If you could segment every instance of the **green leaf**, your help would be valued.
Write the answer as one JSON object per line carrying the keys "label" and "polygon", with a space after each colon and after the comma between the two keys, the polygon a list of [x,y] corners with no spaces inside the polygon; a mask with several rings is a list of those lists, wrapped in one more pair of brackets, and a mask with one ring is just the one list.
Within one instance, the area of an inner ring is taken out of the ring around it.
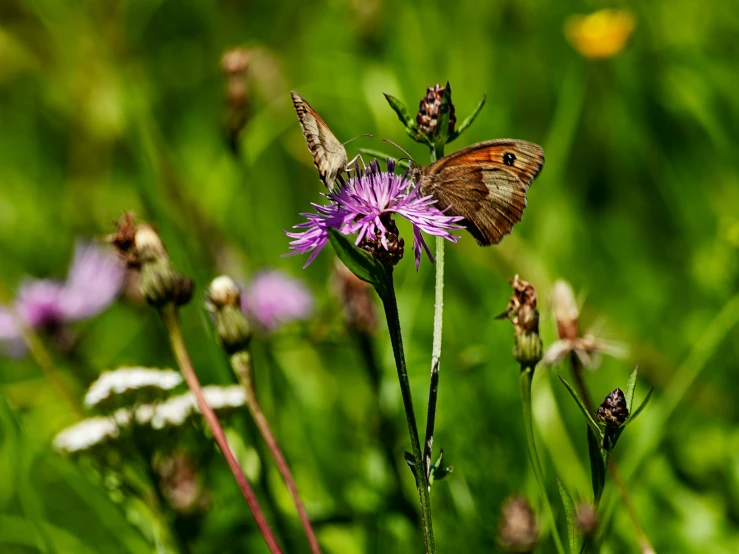
{"label": "green leaf", "polygon": [[601,452],[599,439],[594,432],[591,427],[588,427],[588,446],[591,469],[591,476],[594,499],[594,504],[597,506],[600,500],[605,484],[605,463]]}
{"label": "green leaf", "polygon": [[387,272],[383,264],[368,253],[354,245],[347,237],[334,228],[329,228],[329,239],[339,259],[360,279],[373,285],[380,295],[386,292],[389,286]]}
{"label": "green leaf", "polygon": [[653,386],[648,393],[644,400],[637,410],[631,414],[622,427],[622,428],[629,424],[633,420],[637,417],[646,406],[651,398],[651,396],[654,390]]}
{"label": "green leaf", "polygon": [[580,532],[577,523],[576,509],[572,497],[563,482],[558,477],[557,479],[558,487],[565,511],[567,522],[567,527],[570,552],[574,554],[579,551],[580,537]]}
{"label": "green leaf", "polygon": [[560,376],[558,376],[569,392],[587,419],[589,427],[593,430],[598,440],[602,440],[602,432],[599,426],[587,409],[584,403],[571,385],[564,379]]}
{"label": "green leaf", "polygon": [[439,117],[434,134],[434,142],[442,146],[447,142],[450,135],[449,128],[450,113],[452,108],[451,89],[449,82],[447,82],[444,91],[441,104],[439,110]]}
{"label": "green leaf", "polygon": [[447,143],[451,142],[460,136],[473,122],[482,109],[485,104],[486,100],[486,93],[485,93],[475,109],[472,114],[462,121],[462,122],[447,139]]}
{"label": "green leaf", "polygon": [[629,378],[626,387],[625,393],[625,397],[627,405],[628,412],[631,413],[633,409],[633,399],[635,391],[636,384],[638,371],[638,366],[636,366]]}
{"label": "green leaf", "polygon": [[390,106],[395,112],[403,125],[410,130],[414,130],[418,127],[414,117],[413,118],[409,113],[405,105],[398,99],[388,94],[384,94],[387,101]]}

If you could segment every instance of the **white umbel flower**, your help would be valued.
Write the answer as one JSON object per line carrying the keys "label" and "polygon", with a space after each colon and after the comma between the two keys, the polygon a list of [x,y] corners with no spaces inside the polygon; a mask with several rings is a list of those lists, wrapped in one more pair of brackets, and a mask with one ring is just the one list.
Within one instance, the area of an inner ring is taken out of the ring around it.
{"label": "white umbel flower", "polygon": [[118,425],[114,419],[103,417],[94,417],[83,420],[59,433],[54,439],[53,444],[56,449],[66,454],[70,454],[83,452],[119,436],[119,429]]}
{"label": "white umbel flower", "polygon": [[89,388],[84,400],[85,405],[90,408],[113,404],[114,398],[121,395],[131,395],[135,397],[120,403],[127,404],[142,400],[146,401],[161,395],[156,393],[163,391],[168,391],[176,387],[182,382],[182,378],[178,372],[168,369],[163,369],[136,367],[125,367],[112,371],[104,372]]}

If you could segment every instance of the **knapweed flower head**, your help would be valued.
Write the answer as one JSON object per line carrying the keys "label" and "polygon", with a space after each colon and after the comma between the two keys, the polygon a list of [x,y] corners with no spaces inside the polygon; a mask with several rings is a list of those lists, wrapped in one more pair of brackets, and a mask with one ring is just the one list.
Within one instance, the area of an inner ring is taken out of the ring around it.
{"label": "knapweed flower head", "polygon": [[516,275],[510,281],[513,291],[506,310],[496,318],[499,319],[509,318],[515,329],[515,342],[513,351],[515,359],[520,363],[522,368],[534,368],[542,358],[542,342],[539,335],[539,313],[537,307],[537,297],[535,288],[528,282]]}
{"label": "knapweed flower head", "polygon": [[18,324],[27,326],[35,330],[54,332],[63,328],[65,324],[90,318],[101,312],[113,302],[121,289],[125,275],[125,266],[112,250],[101,245],[81,241],[76,244],[73,260],[65,282],[49,279],[30,279],[21,284],[12,308],[0,306],[0,341],[12,343],[12,351],[22,352],[21,339],[22,334]]}
{"label": "knapweed flower head", "polygon": [[170,369],[164,369],[137,367],[125,367],[110,371],[103,372],[100,376],[89,388],[84,399],[85,407],[101,409],[123,405],[128,405],[161,399],[167,392],[175,388],[183,381],[179,373]]}
{"label": "knapweed flower head", "polygon": [[585,368],[596,369],[600,362],[600,354],[606,354],[616,357],[625,357],[627,348],[622,344],[598,338],[593,330],[589,330],[581,334],[579,327],[579,311],[572,288],[567,282],[560,280],[555,283],[552,295],[552,303],[558,331],[559,340],[552,344],[544,355],[542,362],[547,365],[555,365],[561,363],[568,355],[573,354]]}
{"label": "knapweed flower head", "polygon": [[414,237],[413,246],[417,269],[420,263],[422,248],[430,260],[434,259],[420,231],[455,242],[458,238],[450,232],[463,227],[456,224],[463,218],[447,215],[434,206],[436,201],[430,196],[423,197],[410,179],[405,175],[395,175],[395,160],[387,159],[387,171],[381,171],[377,160],[373,161],[367,171],[350,179],[336,190],[324,195],[332,202],[327,205],[313,204],[317,213],[302,213],[307,221],[293,227],[304,231],[285,233],[293,239],[289,247],[293,254],[310,254],[306,266],[314,260],[329,240],[329,228],[334,228],[344,235],[357,235],[355,245],[366,246],[370,253],[376,254],[380,248],[389,253],[394,250],[402,252],[403,242],[397,235],[397,228],[392,218],[396,214],[406,219],[412,224]]}
{"label": "knapweed flower head", "polygon": [[576,15],[569,17],[565,24],[565,35],[574,48],[584,57],[597,59],[613,57],[623,50],[636,25],[635,17],[627,11],[615,9],[602,9],[588,15]]}
{"label": "knapweed flower head", "polygon": [[289,323],[308,319],[313,312],[314,304],[313,296],[301,281],[276,270],[262,270],[256,274],[241,295],[241,305],[242,309],[252,321],[267,332],[274,332],[280,327]]}

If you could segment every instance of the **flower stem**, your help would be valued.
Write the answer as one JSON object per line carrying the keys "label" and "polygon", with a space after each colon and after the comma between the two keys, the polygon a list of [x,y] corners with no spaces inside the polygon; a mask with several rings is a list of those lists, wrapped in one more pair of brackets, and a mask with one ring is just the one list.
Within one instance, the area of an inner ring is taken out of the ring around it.
{"label": "flower stem", "polygon": [[169,303],[159,309],[160,315],[167,330],[172,350],[178,364],[188,386],[195,398],[198,406],[221,451],[224,456],[264,538],[272,554],[283,554],[262,512],[257,499],[230,447],[224,432],[213,410],[207,403],[202,393],[202,388],[187,351],[178,317],[177,310],[174,304]]}
{"label": "flower stem", "polygon": [[537,452],[534,435],[533,424],[531,394],[531,388],[534,372],[534,368],[527,366],[521,366],[520,381],[524,422],[526,430],[529,458],[533,471],[539,487],[544,507],[551,524],[552,534],[556,549],[559,554],[566,554],[558,530],[554,513],[547,494],[543,470]]}
{"label": "flower stem", "polygon": [[245,349],[231,356],[230,361],[235,373],[246,391],[247,399],[247,406],[268,448],[289,491],[294,503],[311,550],[312,554],[320,554],[320,548],[309,518],[299,494],[292,474],[257,400],[252,368],[251,354]]}
{"label": "flower stem", "polygon": [[[433,448],[436,409],[437,405],[441,350],[442,346],[444,286],[445,250],[445,240],[440,237],[436,237],[435,278],[435,294],[432,351],[429,394],[424,445],[424,468],[427,480],[430,476]],[[431,149],[431,160],[432,164],[438,157],[443,156],[443,143],[439,148],[439,153],[435,148]]]}
{"label": "flower stem", "polygon": [[421,518],[427,554],[434,554],[436,550],[433,533],[429,487],[421,456],[420,442],[412,400],[412,397],[403,348],[402,337],[396,298],[391,268],[388,268],[388,286],[382,292],[378,289],[383,305],[387,321],[405,410],[412,450],[412,454],[415,461],[412,468],[415,477],[416,487],[418,492],[421,511]]}
{"label": "flower stem", "polygon": [[[627,513],[631,521],[635,531],[641,552],[644,554],[653,554],[654,550],[646,534],[641,526],[640,522],[632,503],[628,492],[622,479],[615,460],[611,456],[610,461],[607,465],[612,478],[613,483],[621,498]],[[579,393],[586,407],[591,414],[594,413],[594,408],[582,375],[583,371],[583,366],[576,354],[572,352],[569,357]]]}

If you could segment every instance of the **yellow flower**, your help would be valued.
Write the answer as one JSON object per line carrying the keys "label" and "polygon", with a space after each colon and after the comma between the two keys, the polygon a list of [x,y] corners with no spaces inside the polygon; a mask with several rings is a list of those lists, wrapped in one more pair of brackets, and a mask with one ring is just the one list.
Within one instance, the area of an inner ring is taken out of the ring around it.
{"label": "yellow flower", "polygon": [[569,17],[565,24],[565,35],[574,48],[582,55],[589,58],[608,58],[616,55],[624,48],[635,26],[635,17],[627,11],[611,9],[603,9],[588,15],[574,15]]}

